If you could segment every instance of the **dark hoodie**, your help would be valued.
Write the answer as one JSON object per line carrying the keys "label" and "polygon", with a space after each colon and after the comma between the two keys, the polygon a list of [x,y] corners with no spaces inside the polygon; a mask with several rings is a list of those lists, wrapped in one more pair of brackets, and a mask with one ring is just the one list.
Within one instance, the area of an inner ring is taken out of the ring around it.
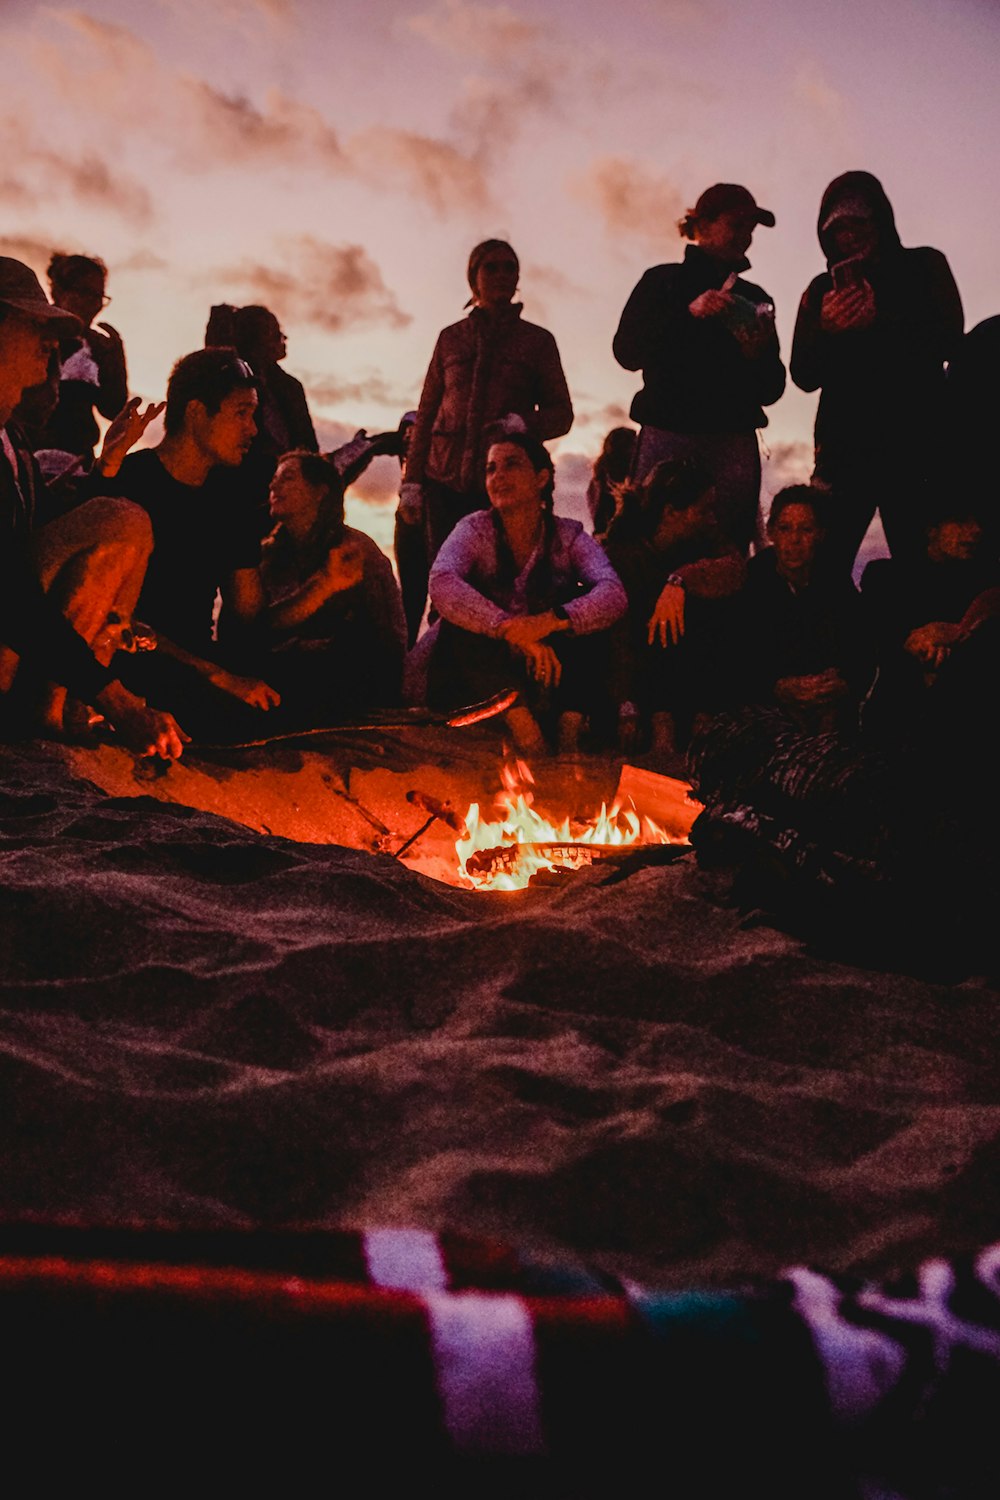
{"label": "dark hoodie", "polygon": [[801,298],[789,368],[794,382],[806,392],[822,388],[815,428],[818,474],[834,480],[841,466],[857,459],[867,463],[881,454],[898,458],[900,444],[923,448],[928,434],[942,420],[945,390],[944,365],[962,337],[963,312],[959,293],[945,256],[934,248],[902,248],[890,203],[877,177],[857,170],[834,179],[823,194],[817,232],[830,269],[835,261],[832,236],[823,229],[835,207],[845,200],[861,200],[869,206],[878,233],[875,253],[860,264],[875,298],[876,318],[866,329],[825,332],[820,323],[822,297],[834,287],[830,270],[814,278]]}

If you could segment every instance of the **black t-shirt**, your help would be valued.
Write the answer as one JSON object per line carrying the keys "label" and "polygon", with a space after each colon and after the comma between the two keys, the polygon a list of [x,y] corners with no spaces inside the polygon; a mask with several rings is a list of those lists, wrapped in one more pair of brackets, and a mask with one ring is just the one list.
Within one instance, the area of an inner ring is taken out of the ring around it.
{"label": "black t-shirt", "polygon": [[192,486],[179,482],[168,473],[154,450],[147,449],[127,457],[113,486],[115,492],[140,504],[152,518],[154,546],[136,613],[140,619],[184,647],[202,656],[212,650],[211,625],[216,591],[234,571],[258,566],[260,555],[260,525],[253,497],[245,493],[239,469],[214,468],[202,486]]}

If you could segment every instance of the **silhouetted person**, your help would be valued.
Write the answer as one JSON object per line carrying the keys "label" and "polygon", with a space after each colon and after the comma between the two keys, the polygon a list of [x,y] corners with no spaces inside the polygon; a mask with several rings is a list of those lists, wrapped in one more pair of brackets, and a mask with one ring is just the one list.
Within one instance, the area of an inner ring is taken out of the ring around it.
{"label": "silhouetted person", "polygon": [[51,257],[48,272],[54,304],[75,315],[82,326],[79,333],[59,341],[60,374],[57,403],[42,432],[36,437],[36,447],[92,457],[99,435],[94,409],[110,421],[122,408],[128,397],[125,353],[121,337],[111,325],[102,321],[94,326],[94,319],[111,300],[106,291],[107,268],[100,258],[58,252]]}
{"label": "silhouetted person", "polygon": [[[139,592],[152,541],[148,519],[138,507],[117,499],[98,498],[36,530],[36,502],[45,482],[22,433],[9,419],[25,390],[42,383],[56,342],[82,328],[76,316],[50,304],[33,272],[17,260],[0,256],[0,723],[30,716],[34,723],[58,735],[73,727],[67,704],[67,691],[83,709],[96,706],[129,745],[141,753],[180,756],[184,735],[171,716],[152,709],[124,687],[110,666],[117,642],[110,627],[112,614],[127,616]],[[20,715],[12,712],[11,696],[20,699]]]}
{"label": "silhouetted person", "polygon": [[628,486],[602,545],[629,595],[628,617],[614,626],[612,692],[618,716],[619,740],[623,750],[635,750],[647,725],[652,729],[652,753],[666,758],[674,754],[697,716],[725,707],[733,696],[732,668],[738,654],[734,634],[734,601],[745,580],[746,566],[741,553],[722,533],[715,516],[713,487],[707,472],[691,459],[664,460],[657,464],[641,484]]}
{"label": "silhouetted person", "polygon": [[774,214],[758,205],[746,187],[718,183],[706,190],[678,224],[681,235],[695,242],[687,247],[683,262],[654,266],[643,275],[626,304],[613,344],[615,359],[627,370],[642,370],[644,384],[633,400],[630,416],[642,425],[633,472],[639,481],[663,458],[695,458],[714,482],[718,524],[744,554],[758,530],[760,463],[756,429],[768,424],[762,408],[780,398],[785,384],[771,300],[760,287],[742,278],[750,263],[745,256],[757,224],[774,227]]}
{"label": "silhouetted person", "polygon": [[424,382],[409,450],[400,506],[414,525],[423,517],[430,563],[459,519],[488,505],[483,483],[488,424],[506,418],[542,442],[566,434],[573,423],[573,409],[555,340],[548,331],[521,318],[522,305],[512,302],[519,280],[519,262],[509,243],[489,239],[474,247],[468,262],[468,279],[472,294],[470,315],[440,333]]}
{"label": "silhouetted person", "polygon": [[594,465],[586,496],[595,537],[601,538],[606,532],[609,523],[617,510],[622,487],[631,474],[637,439],[636,430],[618,426],[607,433],[599,455]]}
{"label": "silhouetted person", "polygon": [[840,724],[848,727],[871,676],[870,657],[865,645],[860,599],[849,576],[827,565],[823,555],[825,496],[808,485],[787,486],[774,497],[766,524],[770,546],[750,560],[743,599],[741,642],[745,665],[746,701],[779,706],[802,727],[818,732]]}
{"label": "silhouetted person", "polygon": [[934,681],[959,636],[963,619],[975,599],[1000,583],[1000,566],[984,553],[983,531],[972,496],[960,495],[938,501],[927,529],[925,552],[920,558],[879,559],[869,563],[861,580],[861,596],[880,678],[866,708],[866,727],[900,738],[911,731],[915,717],[923,712],[924,690]]}
{"label": "silhouetted person", "polygon": [[997,461],[997,433],[1000,428],[1000,315],[983,320],[966,334],[954,351],[947,370],[947,430],[949,441],[948,478],[971,499],[985,532],[984,546],[994,558],[1000,553],[1000,466]]}
{"label": "silhouetted person", "polygon": [[817,232],[829,269],[813,279],[800,301],[790,365],[793,380],[805,391],[821,390],[815,428],[815,481],[832,490],[828,545],[833,564],[849,570],[875,512],[879,511],[891,554],[915,557],[922,551],[927,498],[941,482],[941,440],[945,411],[945,362],[958,347],[963,325],[961,298],[944,254],[930,247],[902,248],[890,204],[880,182],[868,172],[853,171],[834,179],[822,197]]}
{"label": "silhouetted person", "polygon": [[265,596],[262,674],[282,692],[283,715],[301,722],[326,723],[344,717],[364,706],[393,704],[399,700],[406,631],[401,596],[389,561],[369,535],[344,525],[344,486],[336,468],[328,459],[302,450],[282,456],[270,486],[270,510],[275,527],[262,546],[262,576]]}
{"label": "silhouetted person", "polygon": [[626,593],[603,552],[577,521],[553,515],[553,464],[544,446],[531,435],[512,433],[493,441],[486,456],[486,488],[491,508],[466,516],[451,533],[434,562],[430,579],[430,597],[440,616],[429,672],[431,700],[447,707],[478,700],[507,687],[520,687],[522,697],[506,717],[518,746],[530,751],[545,746],[538,716],[553,712],[558,722],[560,749],[575,750],[581,724],[599,703],[607,668],[608,629],[626,612]]}

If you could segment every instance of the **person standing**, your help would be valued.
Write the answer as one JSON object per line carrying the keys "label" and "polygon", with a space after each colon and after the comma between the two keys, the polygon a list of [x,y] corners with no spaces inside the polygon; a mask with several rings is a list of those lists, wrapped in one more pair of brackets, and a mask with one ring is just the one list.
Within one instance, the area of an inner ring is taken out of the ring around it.
{"label": "person standing", "polygon": [[51,257],[48,273],[54,305],[74,315],[82,326],[77,334],[62,338],[59,348],[60,370],[57,402],[37,447],[92,458],[100,432],[93,411],[110,420],[123,408],[129,395],[124,347],[119,332],[106,322],[93,323],[98,314],[111,300],[106,291],[107,267],[98,257],[58,252]]}
{"label": "person standing", "polygon": [[793,381],[805,391],[821,391],[816,419],[814,481],[831,491],[828,551],[833,565],[849,570],[877,509],[891,554],[914,560],[922,555],[927,521],[926,498],[937,491],[944,446],[934,435],[943,430],[946,408],[945,363],[959,346],[964,322],[960,296],[945,255],[932,247],[903,248],[890,202],[879,180],[866,171],[850,171],[833,180],[822,195],[817,234],[829,268],[810,282],[799,305],[790,364]]}
{"label": "person standing", "polygon": [[691,241],[682,262],[654,266],[643,275],[627,301],[612,345],[615,358],[626,370],[642,370],[644,384],[633,400],[630,416],[641,425],[632,477],[640,483],[662,459],[692,458],[705,470],[714,485],[717,520],[726,536],[745,554],[758,532],[760,462],[756,430],[768,423],[762,408],[777,401],[786,386],[771,301],[764,289],[742,278],[750,263],[746,257],[757,224],[774,227],[774,213],[760,207],[746,187],[722,183],[706,189],[679,223],[680,234]]}
{"label": "person standing", "polygon": [[440,333],[424,383],[407,455],[400,510],[404,523],[424,524],[429,565],[459,519],[488,505],[484,484],[488,426],[501,420],[543,442],[567,434],[573,422],[573,408],[555,339],[550,332],[521,318],[522,305],[513,302],[520,274],[519,260],[508,242],[490,239],[475,246],[468,261],[471,310],[468,316]]}

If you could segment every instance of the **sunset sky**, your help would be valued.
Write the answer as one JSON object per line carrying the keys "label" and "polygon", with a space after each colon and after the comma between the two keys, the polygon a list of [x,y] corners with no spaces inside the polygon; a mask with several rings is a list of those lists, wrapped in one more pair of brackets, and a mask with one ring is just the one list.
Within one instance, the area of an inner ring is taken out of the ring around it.
{"label": "sunset sky", "polygon": [[[540,5],[441,0],[89,0],[70,7],[0,0],[0,85],[3,89],[0,248],[43,271],[52,247],[101,253],[110,266],[111,320],[125,338],[133,390],[159,397],[173,359],[200,345],[211,303],[265,301],[281,318],[290,342],[286,367],[305,382],[325,445],[361,426],[390,427],[416,400],[437,331],[462,314],[468,249],[487,235],[509,238],[521,257],[524,312],[557,336],[578,415],[573,431],[559,445],[563,498],[575,494],[606,429],[623,420],[638,379],[617,368],[609,348],[622,304],[645,266],[682,254],[674,220],[714,180],[741,181],[778,217],[775,230],[757,230],[752,272],[774,297],[786,355],[800,292],[822,265],[814,224],[824,184],[849,167],[874,170],[890,192],[904,244],[932,243],[947,253],[965,300],[967,327],[1000,309],[1000,195],[995,172],[1000,129],[1000,5],[990,0],[844,0],[823,7],[789,0],[548,0]],[[792,389],[771,413],[772,487],[791,469],[807,470],[814,399]],[[368,504],[369,527],[384,540],[389,508]],[[392,480],[392,465],[377,471],[374,492]]]}

